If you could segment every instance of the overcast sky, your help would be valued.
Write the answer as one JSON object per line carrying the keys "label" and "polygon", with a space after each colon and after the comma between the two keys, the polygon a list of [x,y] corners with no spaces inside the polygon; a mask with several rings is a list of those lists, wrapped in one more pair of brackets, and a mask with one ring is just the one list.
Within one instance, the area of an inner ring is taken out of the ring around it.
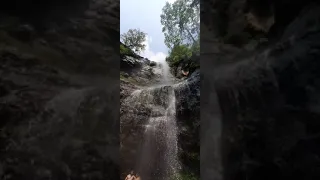
{"label": "overcast sky", "polygon": [[139,29],[148,34],[147,39],[146,45],[146,49],[141,55],[152,60],[157,61],[165,59],[168,50],[164,43],[164,36],[162,32],[162,26],[160,22],[160,16],[162,12],[162,8],[164,7],[166,1],[171,3],[175,0],[120,0],[120,30],[121,34],[126,32],[130,29]]}

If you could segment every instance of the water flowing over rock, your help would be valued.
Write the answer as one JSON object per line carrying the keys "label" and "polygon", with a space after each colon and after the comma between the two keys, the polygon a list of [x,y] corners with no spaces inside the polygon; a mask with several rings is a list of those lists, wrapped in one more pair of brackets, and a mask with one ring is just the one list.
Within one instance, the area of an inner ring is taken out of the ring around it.
{"label": "water flowing over rock", "polygon": [[[133,168],[140,174],[143,179],[150,179],[168,180],[179,173],[182,167],[180,155],[181,150],[180,137],[180,124],[184,124],[187,122],[178,123],[178,113],[182,111],[184,105],[187,110],[189,107],[182,97],[185,95],[192,95],[189,85],[200,79],[193,79],[175,84],[173,82],[174,78],[170,73],[169,67],[165,61],[160,63],[159,62],[157,67],[162,78],[157,85],[153,85],[149,87],[143,87],[134,91],[126,98],[121,102],[121,141],[122,167],[124,171]],[[200,96],[199,88],[196,95]]]}

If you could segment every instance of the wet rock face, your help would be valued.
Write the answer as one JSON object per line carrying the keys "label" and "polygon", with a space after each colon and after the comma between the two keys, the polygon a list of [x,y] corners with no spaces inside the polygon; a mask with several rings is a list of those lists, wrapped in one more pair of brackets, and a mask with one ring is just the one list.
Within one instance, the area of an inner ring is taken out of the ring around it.
{"label": "wet rock face", "polygon": [[[154,89],[147,89],[135,91],[131,94],[125,98],[121,100],[120,111],[120,116],[121,122],[120,126],[121,132],[120,136],[121,138],[121,147],[120,151],[121,155],[121,172],[126,173],[126,170],[133,168],[138,168],[140,164],[138,163],[143,163],[144,149],[143,145],[144,141],[146,125],[148,124],[149,118],[155,117],[162,116],[165,111],[163,102],[165,102],[166,94],[166,88],[156,88]],[[121,174],[121,177],[125,178],[126,174],[125,174]],[[147,160],[150,158],[146,156]]]}
{"label": "wet rock face", "polygon": [[128,82],[122,81],[120,83],[120,102],[122,102],[122,100],[129,96],[130,96],[131,93],[136,89],[138,88],[134,85]]}
{"label": "wet rock face", "polygon": [[121,58],[120,65],[121,65],[120,72],[120,78],[121,80],[120,89],[127,89],[125,88],[128,84],[130,86],[134,85],[141,86],[149,86],[155,84],[156,84],[162,81],[162,74],[158,71],[161,70],[155,62],[149,60],[144,58],[128,56],[125,56]]}
{"label": "wet rock face", "polygon": [[124,56],[121,60],[120,66],[122,71],[133,71],[141,68],[143,64],[142,63],[140,60],[134,57],[126,56]]}
{"label": "wet rock face", "polygon": [[[130,168],[138,166],[137,162],[142,162],[141,158],[137,153],[142,151],[142,149],[136,149],[142,145],[145,131],[145,124],[147,124],[150,118],[153,119],[161,118],[165,114],[165,110],[169,105],[169,98],[168,94],[174,89],[176,101],[175,108],[177,109],[176,114],[177,121],[179,128],[178,142],[179,146],[179,157],[182,162],[183,170],[199,175],[199,157],[200,150],[199,139],[200,117],[200,76],[199,71],[195,71],[188,79],[181,83],[173,85],[166,85],[143,90],[133,91],[136,89],[131,89],[129,96],[125,96],[121,101],[120,109],[121,129],[122,154],[121,159],[123,172]],[[129,87],[127,84],[123,87]]]}
{"label": "wet rock face", "polygon": [[199,176],[200,176],[200,167],[199,169],[200,161],[200,139],[199,135],[200,131],[200,71],[195,71],[184,83],[178,84],[175,88],[176,100],[177,98],[176,107],[177,113],[176,115],[180,133],[179,138],[180,158],[183,165],[183,169],[187,171],[187,172],[191,172]]}

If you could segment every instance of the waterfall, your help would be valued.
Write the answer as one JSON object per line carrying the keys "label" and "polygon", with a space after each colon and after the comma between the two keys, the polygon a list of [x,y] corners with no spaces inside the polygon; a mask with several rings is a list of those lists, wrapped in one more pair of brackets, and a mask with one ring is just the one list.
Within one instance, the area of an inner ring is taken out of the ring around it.
{"label": "waterfall", "polygon": [[[133,108],[130,118],[134,121],[138,121],[142,124],[141,143],[135,146],[136,155],[134,168],[141,176],[143,180],[170,180],[173,176],[177,174],[180,168],[180,163],[178,157],[178,128],[176,122],[176,102],[175,87],[172,81],[173,77],[170,73],[170,69],[168,65],[165,61],[157,62],[161,71],[163,81],[159,84],[155,86],[143,88],[135,91],[127,98],[125,99],[124,103]],[[140,116],[134,114],[144,113],[148,116],[147,120],[143,123]]]}
{"label": "waterfall", "polygon": [[162,79],[162,84],[167,84],[172,85],[173,81],[173,76],[170,72],[170,68],[168,64],[165,59],[161,59],[163,60],[158,60],[157,62],[158,68],[159,68]]}

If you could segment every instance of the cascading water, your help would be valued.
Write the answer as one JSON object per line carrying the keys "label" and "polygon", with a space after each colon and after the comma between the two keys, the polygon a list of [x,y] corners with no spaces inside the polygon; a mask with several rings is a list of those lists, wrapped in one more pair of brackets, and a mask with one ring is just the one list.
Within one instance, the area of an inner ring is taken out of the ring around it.
{"label": "cascading water", "polygon": [[[177,174],[180,168],[180,164],[178,158],[178,130],[176,122],[176,99],[175,90],[172,79],[172,75],[170,73],[168,64],[164,61],[163,62],[159,62],[162,73],[162,80],[161,84],[155,86],[149,87],[134,91],[129,97],[125,99],[125,103],[128,104],[135,109],[137,113],[142,112],[138,109],[149,109],[148,114],[149,118],[146,122],[142,122],[144,126],[142,136],[142,143],[140,144],[141,148],[136,148],[138,156],[136,159],[136,164],[134,169],[140,174],[143,180],[170,180],[173,176]],[[138,118],[135,120],[139,121],[138,116],[132,116],[132,118]]]}
{"label": "cascading water", "polygon": [[163,81],[161,82],[166,84],[169,83],[167,84],[172,84],[172,81],[173,77],[171,73],[170,72],[170,68],[168,64],[165,60],[161,60],[163,61],[159,61],[158,64],[162,72],[161,71]]}

